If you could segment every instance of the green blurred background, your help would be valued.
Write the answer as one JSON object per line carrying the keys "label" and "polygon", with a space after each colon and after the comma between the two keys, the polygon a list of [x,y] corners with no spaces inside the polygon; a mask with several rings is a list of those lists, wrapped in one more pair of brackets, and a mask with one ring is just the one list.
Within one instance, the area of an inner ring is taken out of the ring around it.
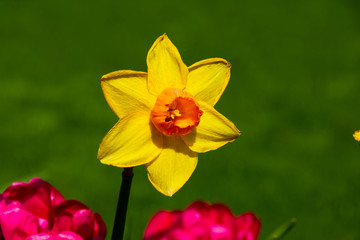
{"label": "green blurred background", "polygon": [[199,155],[198,167],[183,188],[171,198],[163,196],[152,187],[142,166],[136,168],[129,204],[126,234],[126,239],[139,240],[149,218],[160,209],[182,209],[194,200],[201,199],[213,202],[224,202],[237,214],[247,211],[254,211],[262,219],[261,240],[285,220],[296,217],[299,223],[286,239],[360,239],[360,146],[351,136],[360,126],[360,2],[355,0],[306,0],[300,1],[268,0],[194,1],[140,1],[126,2],[106,0],[102,1],[48,1],[0,0],[0,191],[13,181],[27,181],[34,176],[42,177],[59,189],[67,199],[80,199],[95,211],[101,213],[111,234],[122,169],[100,164],[96,157],[98,145],[107,132],[117,122],[117,117],[108,106],[101,91],[100,79],[103,74],[120,69],[146,70],[146,54],[156,38],[166,32],[178,49],[187,65],[206,58],[219,57],[227,59],[233,65],[231,80],[216,108],[235,123],[243,133],[236,141],[218,150]]}

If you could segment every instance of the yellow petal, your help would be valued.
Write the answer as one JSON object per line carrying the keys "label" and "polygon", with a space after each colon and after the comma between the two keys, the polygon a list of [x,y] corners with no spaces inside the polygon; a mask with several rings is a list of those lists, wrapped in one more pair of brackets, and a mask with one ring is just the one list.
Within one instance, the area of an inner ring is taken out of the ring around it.
{"label": "yellow petal", "polygon": [[201,117],[198,127],[194,129],[191,133],[182,136],[183,140],[189,147],[192,151],[197,152],[205,152],[216,149],[226,144],[226,143],[234,141],[240,134],[240,132],[233,123],[217,111],[211,106],[204,102],[199,102],[200,108],[204,113]]}
{"label": "yellow petal", "polygon": [[121,70],[104,75],[101,80],[101,85],[106,99],[109,105],[112,109],[118,116],[120,119],[129,114],[135,111],[139,110],[150,111],[155,104],[156,98],[148,92],[147,85],[147,73],[128,70]]}
{"label": "yellow petal", "polygon": [[169,88],[173,88],[184,89],[186,82],[188,72],[188,68],[183,62],[179,53],[177,49],[169,39],[165,33],[157,39],[150,49],[147,56],[148,76],[148,83],[149,91],[156,96],[161,93],[164,89]]}
{"label": "yellow petal", "polygon": [[150,121],[149,114],[144,112],[138,112],[127,116],[117,122],[104,138],[100,144],[97,157],[102,163],[119,167],[131,167],[147,163],[155,159],[160,153],[162,149],[163,135],[159,132],[158,132]]}
{"label": "yellow petal", "polygon": [[196,167],[197,163],[197,154],[189,149],[183,141],[180,136],[166,136],[164,139],[163,149],[160,155],[153,161],[145,165],[148,172],[148,177],[150,181],[157,190],[167,196],[171,196],[181,188],[187,181],[190,177]]}
{"label": "yellow petal", "polygon": [[212,58],[210,59],[202,60],[190,66],[186,88],[185,90],[189,92],[194,96],[196,100],[206,102],[212,106],[214,106],[221,96],[227,85],[230,77],[230,72],[231,64],[225,60],[220,58]]}

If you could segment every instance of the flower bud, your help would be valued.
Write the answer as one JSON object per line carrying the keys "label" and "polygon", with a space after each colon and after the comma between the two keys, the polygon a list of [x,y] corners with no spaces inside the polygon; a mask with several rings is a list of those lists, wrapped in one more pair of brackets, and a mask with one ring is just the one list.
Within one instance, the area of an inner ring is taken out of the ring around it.
{"label": "flower bud", "polygon": [[144,238],[146,240],[161,240],[163,239],[180,240],[256,240],[259,234],[260,226],[260,221],[253,213],[247,212],[235,218],[229,208],[222,204],[218,203],[211,205],[205,202],[198,201],[193,203],[184,210],[171,212],[167,211],[161,211],[154,215],[150,221],[145,231]]}
{"label": "flower bud", "polygon": [[34,178],[28,183],[14,183],[3,192],[0,196],[0,240],[49,240],[104,240],[106,235],[106,227],[100,215],[91,211],[85,204],[75,200],[65,200],[61,193],[45,181],[39,178]]}

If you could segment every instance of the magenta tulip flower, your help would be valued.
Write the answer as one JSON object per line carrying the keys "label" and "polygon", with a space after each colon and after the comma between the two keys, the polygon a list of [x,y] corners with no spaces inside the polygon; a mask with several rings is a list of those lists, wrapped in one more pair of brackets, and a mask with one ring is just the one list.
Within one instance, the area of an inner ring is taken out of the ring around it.
{"label": "magenta tulip flower", "polygon": [[65,200],[61,193],[45,181],[39,178],[34,178],[28,183],[24,183],[20,182],[14,183],[3,192],[0,196],[0,240],[104,240],[106,235],[106,227],[100,215],[91,211],[85,204],[75,200]]}
{"label": "magenta tulip flower", "polygon": [[205,202],[198,201],[193,203],[184,210],[182,211],[161,211],[155,214],[149,222],[144,234],[144,240],[256,240],[259,234],[260,226],[260,221],[253,213],[247,212],[235,218],[232,212],[224,204],[218,203],[211,205]]}

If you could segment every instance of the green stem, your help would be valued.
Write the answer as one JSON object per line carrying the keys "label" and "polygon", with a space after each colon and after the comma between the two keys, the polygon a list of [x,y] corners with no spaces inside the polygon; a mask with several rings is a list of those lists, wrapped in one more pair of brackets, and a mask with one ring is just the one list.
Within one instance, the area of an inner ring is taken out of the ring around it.
{"label": "green stem", "polygon": [[112,237],[111,240],[122,240],[124,235],[125,224],[127,209],[130,192],[131,184],[133,176],[133,168],[131,167],[129,168],[124,168],[123,172],[122,173],[122,180],[120,192],[117,206],[115,219],[113,227]]}

